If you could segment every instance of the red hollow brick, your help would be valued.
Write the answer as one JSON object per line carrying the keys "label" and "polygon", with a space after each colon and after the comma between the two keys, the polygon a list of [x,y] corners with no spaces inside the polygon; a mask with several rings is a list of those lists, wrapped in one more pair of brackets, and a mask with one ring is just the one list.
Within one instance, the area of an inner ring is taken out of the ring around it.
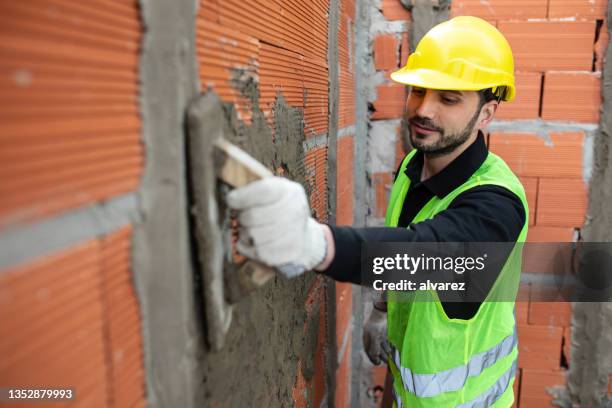
{"label": "red hollow brick", "polygon": [[515,173],[520,176],[549,177],[582,177],[583,155],[583,144],[584,134],[580,132],[565,132],[563,133],[551,133],[550,138],[551,143],[547,143],[545,139],[534,134],[524,133],[492,133],[490,137],[490,150],[502,157]]}
{"label": "red hollow brick", "polygon": [[522,375],[519,408],[532,408],[555,407],[552,403],[553,398],[546,390],[552,387],[564,386],[566,382],[566,371],[558,371],[538,369],[522,369]]}
{"label": "red hollow brick", "polygon": [[[129,259],[131,252],[131,227],[125,227],[108,235],[102,239],[102,266],[104,289],[104,294],[108,350],[112,357],[111,383],[114,400],[118,406],[129,406],[132,401],[142,399],[145,394],[141,331],[139,306],[133,283]],[[117,259],[125,259],[125,262],[116,262]]]}
{"label": "red hollow brick", "polygon": [[[555,274],[560,277],[564,274],[570,273],[569,268],[571,264],[571,247],[565,243],[555,242],[549,242],[545,243],[528,243],[523,248],[523,257],[522,271],[532,273],[542,273]],[[530,297],[533,301],[535,295],[533,292]]]}
{"label": "red hollow brick", "polygon": [[408,32],[403,32],[402,35],[400,49],[400,59],[399,64],[400,66],[404,66],[407,62],[408,57],[410,53],[409,41],[409,37]]}
{"label": "red hollow brick", "polygon": [[555,70],[591,70],[593,55],[592,49],[594,41],[595,27],[595,21],[518,21],[499,22],[498,27],[510,43],[514,56],[516,69],[532,71]]}
{"label": "red hollow brick", "polygon": [[584,181],[580,178],[570,178],[566,179],[550,178],[541,178],[539,186],[536,225],[540,226],[571,227],[582,227],[587,205],[587,190]]}
{"label": "red hollow brick", "polygon": [[567,326],[571,325],[571,317],[572,313],[571,308],[571,303],[565,302],[539,301],[530,301],[529,318],[529,324],[552,326]]}
{"label": "red hollow brick", "polygon": [[527,301],[517,301],[516,304],[516,318],[517,324],[527,324],[528,322],[528,318],[529,302]]}
{"label": "red hollow brick", "polygon": [[[519,353],[519,367],[526,369],[534,369],[559,370],[560,364],[561,350],[563,330],[562,327],[529,325],[518,325],[519,343],[518,341]],[[525,383],[526,379],[524,379],[523,384]]]}
{"label": "red hollow brick", "polygon": [[377,98],[373,105],[375,110],[371,117],[374,119],[394,119],[402,116],[406,97],[404,85],[392,83],[394,84],[386,84],[378,86],[376,90],[377,92]]}
{"label": "red hollow brick", "polygon": [[205,20],[214,22],[218,22],[219,18],[219,7],[218,0],[202,0],[200,9],[201,11],[201,17]]}
{"label": "red hollow brick", "polygon": [[[4,29],[0,42],[3,75],[0,79],[0,102],[3,107],[0,122],[0,197],[0,228],[11,224],[37,220],[133,190],[137,187],[144,159],[140,138],[138,52],[142,30],[137,3],[71,2],[48,3],[28,2],[1,2],[0,7],[0,24]],[[83,30],[85,23],[92,29]]]}
{"label": "red hollow brick", "polygon": [[528,228],[527,242],[571,242],[573,238],[574,229],[569,227],[556,227],[536,226]]}
{"label": "red hollow brick", "polygon": [[372,382],[373,386],[377,386],[384,387],[385,383],[385,381],[388,369],[386,365],[382,364],[381,365],[375,366],[372,368],[371,372]]}
{"label": "red hollow brick", "polygon": [[306,152],[305,162],[306,180],[306,184],[309,195],[309,200],[313,215],[318,220],[323,221],[327,219],[327,146],[323,146],[312,149]]}
{"label": "red hollow brick", "polygon": [[[599,109],[602,101],[601,90],[601,75],[597,73],[549,72],[545,74],[543,99],[542,102],[542,119],[549,120],[573,121],[580,122],[595,123],[599,121]],[[567,103],[569,99],[572,103]]]}
{"label": "red hollow brick", "polygon": [[406,21],[411,19],[411,13],[401,4],[399,0],[382,0],[382,12],[385,18],[389,20],[406,20]]}
{"label": "red hollow brick", "polygon": [[523,72],[515,74],[516,97],[513,101],[505,103],[501,103],[496,113],[496,118],[501,119],[534,119],[538,117],[540,103],[541,73],[535,73]]}
{"label": "red hollow brick", "polygon": [[92,240],[3,271],[0,275],[0,318],[5,333],[11,333],[0,343],[0,353],[3,357],[0,363],[0,384],[44,384],[51,387],[71,386],[78,395],[78,401],[89,406],[104,406],[110,397],[106,394],[109,387],[107,374],[110,369],[105,353],[104,310],[102,299],[101,264],[100,245],[98,240]]}
{"label": "red hollow brick", "polygon": [[527,324],[528,322],[529,300],[530,284],[521,283],[520,285],[515,304],[516,310],[516,320],[517,324]]}
{"label": "red hollow brick", "polygon": [[378,70],[389,70],[398,68],[398,52],[400,43],[395,35],[386,34],[377,36],[374,40],[374,56],[375,68]]}
{"label": "red hollow brick", "polygon": [[490,0],[486,1],[476,0],[456,0],[452,2],[451,11],[451,16],[470,15],[480,17],[490,21],[514,19],[537,18],[545,18],[547,10],[547,0]]}
{"label": "red hollow brick", "polygon": [[351,387],[351,350],[350,346],[351,342],[350,334],[349,336],[346,348],[343,352],[342,359],[340,362],[336,372],[335,397],[335,406],[340,407],[350,407]]}
{"label": "red hollow brick", "polygon": [[548,9],[548,18],[555,18],[580,17],[589,17],[593,19],[602,19],[606,16],[607,6],[607,0],[549,0]]}
{"label": "red hollow brick", "polygon": [[336,223],[340,225],[352,225],[353,221],[353,167],[354,163],[353,140],[353,136],[346,136],[338,139],[337,146],[337,177],[336,192],[337,196],[336,213]]}
{"label": "red hollow brick", "polygon": [[336,282],[336,339],[338,350],[339,350],[343,343],[345,336],[349,335],[350,327],[350,322],[352,315],[352,284],[344,282]]}
{"label": "red hollow brick", "polygon": [[386,173],[376,173],[372,174],[372,187],[375,192],[376,202],[376,207],[374,212],[376,217],[383,218],[385,215],[387,209],[388,201],[390,190],[393,180],[393,174],[384,172]]}

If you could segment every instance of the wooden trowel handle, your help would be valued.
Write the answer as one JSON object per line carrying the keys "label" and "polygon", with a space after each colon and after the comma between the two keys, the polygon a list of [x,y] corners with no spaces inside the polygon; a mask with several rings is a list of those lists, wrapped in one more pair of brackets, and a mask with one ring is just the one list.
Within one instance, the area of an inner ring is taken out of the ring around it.
{"label": "wooden trowel handle", "polygon": [[[222,138],[214,142],[215,154],[220,166],[218,170],[218,178],[234,188],[238,188],[265,177],[269,177],[273,175],[271,171],[243,150]],[[249,282],[256,287],[262,286],[273,277],[277,274],[273,268],[255,261],[247,260],[240,268],[238,272],[240,281],[245,285]]]}

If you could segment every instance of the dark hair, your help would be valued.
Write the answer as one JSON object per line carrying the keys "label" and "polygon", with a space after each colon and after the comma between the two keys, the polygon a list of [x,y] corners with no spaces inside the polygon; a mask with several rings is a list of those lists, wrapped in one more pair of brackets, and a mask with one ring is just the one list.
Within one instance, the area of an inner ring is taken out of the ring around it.
{"label": "dark hair", "polygon": [[492,100],[497,100],[499,103],[505,96],[506,91],[507,93],[507,88],[504,86],[500,86],[494,94],[492,88],[489,88],[478,91],[480,99],[480,107],[481,107],[488,102]]}

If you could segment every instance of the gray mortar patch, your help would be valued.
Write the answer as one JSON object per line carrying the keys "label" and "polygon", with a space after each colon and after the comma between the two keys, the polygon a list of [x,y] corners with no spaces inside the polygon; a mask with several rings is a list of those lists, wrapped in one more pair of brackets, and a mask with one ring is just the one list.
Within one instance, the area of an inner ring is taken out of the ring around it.
{"label": "gray mortar patch", "polygon": [[396,157],[396,146],[398,130],[400,127],[401,119],[396,119],[392,120],[379,120],[371,122],[370,136],[371,140],[370,156],[371,160],[368,164],[369,173],[392,172],[396,170],[395,161]]}
{"label": "gray mortar patch", "polygon": [[[572,313],[571,361],[569,368],[568,382],[569,396],[561,397],[562,403],[586,406],[611,407],[612,402],[606,392],[609,375],[612,369],[612,303],[607,302],[599,303],[574,303]],[[612,150],[610,144],[612,136],[612,42],[608,42],[602,77],[602,94],[603,99],[599,126],[593,141],[593,162],[589,190],[589,203],[586,220],[582,233],[585,242],[612,242]],[[607,20],[608,32],[612,34],[612,2],[608,2]]]}
{"label": "gray mortar patch", "polygon": [[594,154],[594,141],[595,135],[598,129],[597,125],[566,122],[555,122],[538,120],[519,120],[513,121],[495,120],[489,125],[487,130],[493,132],[499,131],[500,132],[535,134],[544,140],[547,146],[553,146],[551,135],[552,133],[575,132],[583,132],[585,136],[584,139],[582,157],[583,155],[583,169],[582,174],[584,182],[588,185],[590,182],[593,166]]}
{"label": "gray mortar patch", "polygon": [[[206,351],[203,356],[204,374],[202,381],[206,404],[212,406],[293,406],[292,389],[297,377],[297,364],[300,359],[305,374],[310,376],[313,369],[318,331],[318,314],[310,319],[305,333],[304,326],[308,317],[305,308],[308,292],[317,278],[314,273],[309,273],[291,280],[277,277],[258,290],[248,295],[234,306],[232,323],[225,340],[225,347],[219,352]],[[304,164],[305,155],[304,144],[305,139],[303,114],[300,110],[289,106],[283,96],[279,95],[272,109],[274,128],[270,126],[259,106],[259,89],[255,78],[235,70],[232,83],[251,103],[252,115],[250,125],[238,119],[234,105],[224,102],[223,107],[230,131],[226,137],[244,149],[268,167],[301,184],[309,191],[308,180]],[[313,309],[321,307],[318,297]],[[220,201],[221,214],[225,205]]]}
{"label": "gray mortar patch", "polygon": [[410,27],[409,39],[410,43],[410,49],[415,50],[418,43],[421,39],[432,27],[449,19],[450,0],[402,0],[403,4],[410,6],[412,14],[412,23]]}
{"label": "gray mortar patch", "polygon": [[143,218],[134,225],[132,253],[132,268],[141,311],[144,349],[143,357],[146,376],[146,399],[149,407],[201,407],[205,396],[201,386],[201,354],[204,342],[201,329],[202,318],[194,283],[194,274],[192,269],[187,200],[184,120],[187,103],[198,94],[198,69],[196,60],[195,39],[196,2],[192,0],[179,0],[171,2],[160,0],[139,0],[143,32],[139,65],[140,107],[142,118],[142,135],[146,158],[144,171],[138,194],[138,209]]}

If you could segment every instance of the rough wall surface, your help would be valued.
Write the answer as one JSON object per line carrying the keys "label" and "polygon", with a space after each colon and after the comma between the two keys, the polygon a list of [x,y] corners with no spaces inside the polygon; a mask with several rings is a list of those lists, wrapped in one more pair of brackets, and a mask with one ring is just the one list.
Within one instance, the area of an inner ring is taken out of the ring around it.
{"label": "rough wall surface", "polygon": [[[612,406],[611,390],[612,378],[612,357],[609,352],[612,347],[612,298],[606,303],[576,303],[573,307],[571,350],[573,364],[570,367],[568,379],[570,398],[566,398],[564,402],[570,402],[584,406]],[[612,213],[608,203],[612,202],[612,156],[612,147],[610,141],[612,137],[612,62],[607,58],[603,65],[602,105],[600,110],[601,120],[595,137],[592,176],[589,191],[589,205],[582,238],[587,242],[612,242]],[[607,23],[601,30],[607,30],[609,36],[612,29],[612,4],[608,4]],[[607,43],[606,55],[612,55],[612,43]]]}
{"label": "rough wall surface", "polygon": [[[352,177],[341,170],[349,157],[344,145],[351,137],[352,101],[346,97],[352,92],[352,24],[354,8],[348,1],[318,1],[308,5],[292,1],[274,1],[259,9],[245,9],[243,3],[203,0],[198,11],[196,40],[201,92],[217,92],[225,103],[224,108],[231,132],[226,136],[276,172],[301,183],[308,193],[314,216],[321,221],[346,220],[345,210],[352,208],[352,196],[346,194],[346,178]],[[324,278],[310,273],[303,277],[289,281],[277,278],[260,290],[249,295],[234,306],[232,323],[223,349],[218,352],[206,352],[202,360],[204,367],[203,385],[206,403],[215,406],[347,406],[350,389],[350,346],[350,287],[339,286]]]}

